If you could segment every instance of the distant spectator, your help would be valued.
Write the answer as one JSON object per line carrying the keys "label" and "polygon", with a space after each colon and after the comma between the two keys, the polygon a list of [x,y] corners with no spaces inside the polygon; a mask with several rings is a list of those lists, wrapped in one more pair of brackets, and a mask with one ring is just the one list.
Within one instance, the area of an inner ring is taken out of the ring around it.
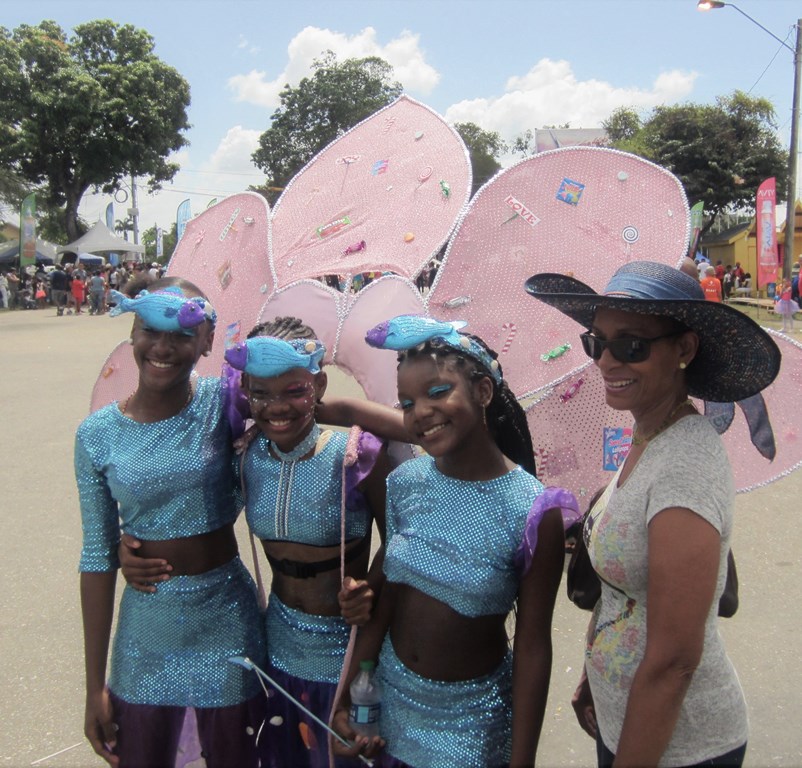
{"label": "distant spectator", "polygon": [[18,293],[21,287],[21,281],[14,269],[11,269],[7,272],[6,277],[8,282],[9,294],[9,308],[14,309],[19,306],[18,297]]}
{"label": "distant spectator", "polygon": [[61,264],[57,264],[50,277],[51,297],[51,302],[57,311],[57,316],[63,316],[67,300],[67,294],[69,287],[69,279]]}
{"label": "distant spectator", "polygon": [[718,280],[722,283],[725,273],[725,268],[721,260],[718,260],[715,267],[715,275]]}
{"label": "distant spectator", "polygon": [[2,273],[0,273],[0,308],[9,309],[9,299],[8,278]]}
{"label": "distant spectator", "polygon": [[715,276],[715,269],[712,265],[708,264],[705,270],[705,275],[700,282],[700,284],[704,292],[706,300],[716,302],[722,302],[722,289],[721,282]]}
{"label": "distant spectator", "polygon": [[90,305],[89,314],[100,315],[105,311],[105,295],[107,284],[100,270],[96,270],[88,281]]}
{"label": "distant spectator", "polygon": [[724,301],[729,300],[733,287],[733,281],[732,266],[727,264],[722,281],[722,292]]}
{"label": "distant spectator", "polygon": [[86,274],[80,264],[72,270],[72,281],[70,287],[71,293],[76,309],[75,311],[76,315],[82,314],[82,307],[85,300],[86,278]]}

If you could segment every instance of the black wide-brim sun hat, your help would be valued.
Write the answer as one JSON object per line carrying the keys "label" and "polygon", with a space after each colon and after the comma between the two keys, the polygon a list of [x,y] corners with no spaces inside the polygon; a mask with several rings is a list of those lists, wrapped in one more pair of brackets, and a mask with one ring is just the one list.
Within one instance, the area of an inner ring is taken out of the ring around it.
{"label": "black wide-brim sun hat", "polygon": [[689,394],[703,400],[717,402],[734,402],[745,399],[762,391],[776,378],[780,368],[781,352],[771,336],[753,320],[741,312],[722,303],[707,301],[697,280],[668,265],[649,261],[636,261],[627,264],[617,270],[602,293],[597,293],[589,286],[574,278],[559,274],[548,273],[536,274],[526,281],[525,290],[537,299],[559,310],[587,329],[591,329],[597,309],[604,308],[672,318],[697,334],[699,338],[699,348],[696,356],[685,371]]}

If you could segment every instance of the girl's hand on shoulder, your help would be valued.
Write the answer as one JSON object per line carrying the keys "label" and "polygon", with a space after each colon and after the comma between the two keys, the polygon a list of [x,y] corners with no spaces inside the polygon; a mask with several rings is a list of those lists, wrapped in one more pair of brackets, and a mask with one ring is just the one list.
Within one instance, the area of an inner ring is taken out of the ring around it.
{"label": "girl's hand on shoulder", "polygon": [[349,748],[337,740],[333,740],[333,748],[334,754],[340,757],[353,759],[360,755],[370,759],[376,757],[385,745],[385,741],[379,736],[371,737],[359,736],[350,725],[348,711],[340,707],[336,712],[332,723],[333,729],[353,745]]}
{"label": "girl's hand on shoulder", "polygon": [[374,592],[367,580],[356,580],[348,575],[344,580],[338,598],[341,610],[341,614],[348,624],[360,626],[368,623],[371,617],[375,596]]}
{"label": "girl's hand on shoulder", "polygon": [[150,559],[139,557],[135,551],[141,547],[141,542],[128,534],[122,534],[120,543],[118,547],[118,554],[122,574],[129,586],[141,592],[153,593],[157,591],[156,583],[167,581],[173,568],[166,560],[154,558]]}
{"label": "girl's hand on shoulder", "polygon": [[100,756],[110,765],[115,767],[119,766],[119,757],[113,754],[116,744],[117,725],[113,721],[113,709],[108,690],[105,686],[98,694],[88,695],[86,700],[84,733],[96,753]]}

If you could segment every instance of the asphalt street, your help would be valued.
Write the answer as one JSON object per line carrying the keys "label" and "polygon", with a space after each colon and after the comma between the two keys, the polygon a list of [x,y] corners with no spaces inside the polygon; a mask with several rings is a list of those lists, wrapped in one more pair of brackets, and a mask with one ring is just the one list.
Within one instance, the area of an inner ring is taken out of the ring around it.
{"label": "asphalt street", "polygon": [[[83,666],[77,566],[82,538],[72,463],[73,437],[78,424],[87,415],[91,390],[107,354],[127,336],[130,320],[85,315],[56,317],[54,310],[0,312],[0,451],[2,471],[2,552],[1,563],[3,594],[0,682],[0,766],[103,766],[83,740]],[[802,497],[802,473],[797,472],[769,486],[738,497],[734,546],[740,580],[740,610],[734,618],[721,621],[721,630],[747,695],[752,731],[745,765],[757,768],[797,768],[802,765],[802,740],[799,654],[802,619],[796,601],[802,579],[800,560]],[[554,619],[554,660],[551,689],[537,765],[548,767],[595,766],[594,745],[575,722],[569,701],[583,660],[583,637],[588,615],[570,605],[562,589]],[[333,389],[353,392],[353,381],[330,374]],[[241,546],[246,563],[250,562],[249,548]],[[245,526],[238,522],[241,541]]]}

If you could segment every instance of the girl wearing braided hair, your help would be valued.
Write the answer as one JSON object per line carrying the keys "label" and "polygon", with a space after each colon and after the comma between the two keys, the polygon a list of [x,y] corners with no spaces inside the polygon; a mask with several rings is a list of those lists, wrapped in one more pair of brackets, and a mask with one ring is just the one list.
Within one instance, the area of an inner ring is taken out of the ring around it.
{"label": "girl wearing braided hair", "polygon": [[[398,395],[405,428],[428,454],[401,464],[387,480],[385,584],[370,622],[359,630],[347,681],[353,680],[361,660],[377,660],[383,696],[379,738],[360,737],[349,727],[347,695],[335,716],[335,728],[357,744],[348,754],[376,755],[384,745],[381,765],[437,768],[533,765],[546,704],[551,664],[551,618],[564,560],[563,508],[576,514],[576,501],[565,491],[544,488],[534,476],[534,453],[524,414],[503,378],[495,353],[476,337],[457,332],[458,323],[443,323],[425,317],[401,316],[378,326],[366,334],[369,345],[399,351]],[[514,606],[518,607],[514,644],[511,652],[504,622]]]}
{"label": "girl wearing braided hair", "polygon": [[[366,622],[383,580],[381,546],[369,570],[372,523],[376,522],[380,537],[384,536],[385,480],[391,468],[380,440],[366,431],[350,438],[347,433],[319,429],[314,410],[326,391],[327,376],[319,367],[325,350],[312,329],[297,318],[287,317],[254,327],[245,342],[227,351],[226,360],[242,373],[242,388],[247,396],[255,427],[241,463],[247,518],[251,532],[260,539],[272,572],[271,592],[266,615],[268,643],[268,674],[324,721],[328,721],[352,625]],[[268,718],[271,725],[266,736],[263,765],[274,767],[328,766],[327,733],[281,695],[268,700]],[[345,518],[345,581],[340,580],[341,514]],[[355,451],[355,462],[342,471],[347,451]]]}
{"label": "girl wearing braided hair", "polygon": [[[320,368],[325,349],[311,328],[295,317],[282,317],[256,326],[245,341],[226,351],[225,358],[234,369],[235,379],[255,423],[239,443],[245,450],[235,461],[245,498],[247,521],[252,534],[260,540],[273,575],[265,619],[268,647],[266,670],[269,676],[323,721],[328,721],[352,625],[366,622],[383,580],[381,546],[369,571],[372,525],[375,520],[381,538],[384,534],[385,481],[390,468],[381,440],[366,431],[355,435],[319,429],[314,409],[326,391],[327,375]],[[271,690],[259,745],[262,768],[328,767],[329,761],[327,733],[285,697]],[[132,562],[123,551],[125,576],[130,580],[139,577],[138,568],[167,565],[150,561]],[[345,580],[340,577],[341,513],[345,528]],[[164,579],[163,568],[148,572],[148,578]],[[354,463],[343,470],[346,453],[353,453]]]}

